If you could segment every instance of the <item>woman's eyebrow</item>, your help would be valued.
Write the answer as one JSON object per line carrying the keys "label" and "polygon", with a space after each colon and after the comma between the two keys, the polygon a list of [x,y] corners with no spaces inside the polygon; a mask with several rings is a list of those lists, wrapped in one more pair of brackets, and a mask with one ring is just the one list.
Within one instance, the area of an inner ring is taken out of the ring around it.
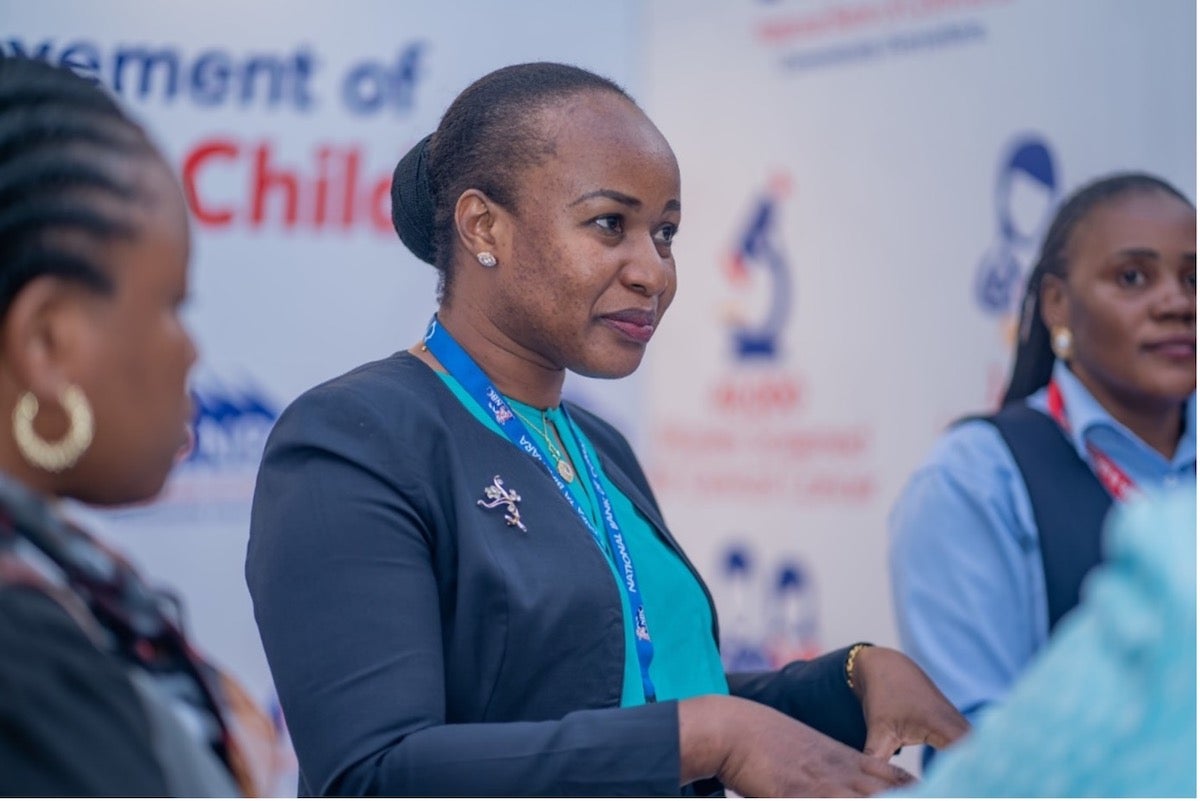
{"label": "woman's eyebrow", "polygon": [[1129,257],[1147,259],[1157,259],[1161,256],[1158,251],[1151,248],[1141,247],[1133,247],[1119,250],[1115,255],[1123,257]]}
{"label": "woman's eyebrow", "polygon": [[642,203],[636,198],[615,190],[607,189],[599,189],[585,193],[569,204],[569,207],[574,206],[593,198],[598,197],[604,197],[635,209],[641,207]]}

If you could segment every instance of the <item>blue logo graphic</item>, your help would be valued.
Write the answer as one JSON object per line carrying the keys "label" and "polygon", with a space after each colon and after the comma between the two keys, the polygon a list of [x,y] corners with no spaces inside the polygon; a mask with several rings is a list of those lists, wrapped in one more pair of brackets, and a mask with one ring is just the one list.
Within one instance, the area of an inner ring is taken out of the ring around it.
{"label": "blue logo graphic", "polygon": [[261,457],[266,438],[279,413],[279,409],[262,390],[247,382],[235,388],[221,382],[209,381],[193,388],[195,441],[193,449],[184,464],[215,467],[238,466],[256,467]]}
{"label": "blue logo graphic", "polygon": [[761,564],[752,547],[742,543],[735,543],[728,548],[721,561],[715,591],[721,610],[722,659],[726,669],[734,671],[773,670],[797,659],[810,658],[819,653],[817,592],[807,566],[795,557],[783,557],[768,565]]}
{"label": "blue logo graphic", "polygon": [[779,352],[779,340],[790,314],[792,299],[792,286],[789,266],[780,244],[780,206],[790,190],[790,182],[786,175],[776,175],[766,190],[757,198],[728,259],[726,273],[734,289],[748,288],[753,279],[752,270],[767,281],[758,295],[765,300],[764,308],[757,312],[748,312],[744,303],[732,302],[728,310],[736,356],[740,359],[774,358]]}
{"label": "blue logo graphic", "polygon": [[1014,312],[1021,298],[1025,274],[1046,223],[1055,205],[1058,185],[1057,172],[1050,147],[1041,136],[1034,134],[1021,137],[1011,144],[1002,160],[995,188],[996,238],[982,258],[977,269],[974,286],[975,301],[985,313],[995,316],[1005,316]]}
{"label": "blue logo graphic", "polygon": [[801,652],[797,657],[785,656],[785,662],[797,658],[805,658],[815,650],[818,627],[815,590],[806,566],[797,561],[779,564],[776,580],[771,588],[773,597],[770,605],[772,622],[771,628],[775,635],[774,640],[768,642],[778,659],[780,653],[790,648],[798,648]]}

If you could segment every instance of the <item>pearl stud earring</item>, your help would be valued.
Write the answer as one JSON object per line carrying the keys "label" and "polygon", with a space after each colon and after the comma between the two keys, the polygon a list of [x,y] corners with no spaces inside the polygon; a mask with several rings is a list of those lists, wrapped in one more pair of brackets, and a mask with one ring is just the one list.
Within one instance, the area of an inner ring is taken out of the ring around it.
{"label": "pearl stud earring", "polygon": [[1072,357],[1073,343],[1073,337],[1070,329],[1063,326],[1053,328],[1051,339],[1051,348],[1055,355],[1062,361],[1067,361]]}

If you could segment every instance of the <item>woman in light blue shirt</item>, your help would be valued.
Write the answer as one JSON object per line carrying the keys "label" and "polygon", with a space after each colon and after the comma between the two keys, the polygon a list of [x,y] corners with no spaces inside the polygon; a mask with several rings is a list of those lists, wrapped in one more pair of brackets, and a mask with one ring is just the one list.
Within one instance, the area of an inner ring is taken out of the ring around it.
{"label": "woman in light blue shirt", "polygon": [[974,732],[938,759],[919,784],[897,795],[912,797],[1196,797],[1196,493],[1182,490],[1119,507],[1105,526],[1106,563],[1085,581],[1082,604],[1065,619],[1048,646],[1032,663],[1005,700],[983,713]]}
{"label": "woman in light blue shirt", "polygon": [[1193,203],[1164,181],[1144,174],[1118,174],[1083,187],[1062,205],[1049,229],[1026,292],[1017,355],[1003,410],[993,417],[960,423],[946,433],[908,483],[889,516],[891,581],[902,646],[968,718],[1003,695],[1048,638],[1055,622],[1075,605],[1083,575],[1100,560],[1100,526],[1111,502],[1119,503],[1161,486],[1195,485],[1196,373],[1195,331],[1196,215]]}

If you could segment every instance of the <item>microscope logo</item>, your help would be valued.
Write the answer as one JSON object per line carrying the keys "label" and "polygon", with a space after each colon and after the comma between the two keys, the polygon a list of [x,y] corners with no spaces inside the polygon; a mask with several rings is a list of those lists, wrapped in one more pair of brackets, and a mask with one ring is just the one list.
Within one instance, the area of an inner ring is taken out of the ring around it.
{"label": "microscope logo", "polygon": [[770,181],[766,189],[756,198],[742,226],[724,266],[724,273],[733,297],[725,306],[722,315],[731,332],[734,354],[739,361],[771,360],[779,355],[779,340],[791,313],[792,295],[791,271],[781,244],[781,206],[790,193],[790,179],[785,174],[777,174]]}
{"label": "microscope logo", "polygon": [[1036,255],[1036,249],[1057,199],[1058,175],[1051,149],[1043,138],[1035,134],[1019,137],[1010,145],[1002,157],[994,191],[996,237],[978,264],[974,284],[974,301],[985,314],[1006,320],[1016,319],[1027,272]]}

